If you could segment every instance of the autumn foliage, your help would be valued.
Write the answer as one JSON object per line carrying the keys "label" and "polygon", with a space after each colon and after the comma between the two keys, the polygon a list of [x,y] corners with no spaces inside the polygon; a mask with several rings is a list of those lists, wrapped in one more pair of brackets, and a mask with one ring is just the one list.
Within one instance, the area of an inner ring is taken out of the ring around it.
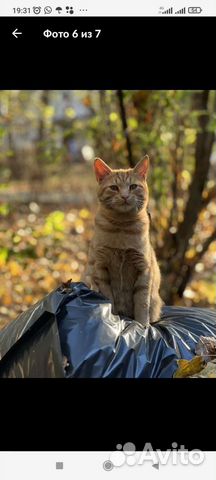
{"label": "autumn foliage", "polygon": [[92,165],[93,156],[101,156],[111,167],[132,167],[146,152],[150,157],[149,185],[150,189],[151,236],[162,271],[162,296],[168,304],[191,305],[213,307],[216,299],[215,278],[216,243],[215,218],[215,177],[216,155],[215,143],[216,109],[216,93],[212,91],[117,91],[4,91],[0,92],[0,173],[1,177],[0,194],[0,266],[1,270],[0,299],[0,326],[3,326],[51,290],[69,278],[79,282],[86,263],[89,242],[93,232],[93,220],[96,208],[95,180]]}

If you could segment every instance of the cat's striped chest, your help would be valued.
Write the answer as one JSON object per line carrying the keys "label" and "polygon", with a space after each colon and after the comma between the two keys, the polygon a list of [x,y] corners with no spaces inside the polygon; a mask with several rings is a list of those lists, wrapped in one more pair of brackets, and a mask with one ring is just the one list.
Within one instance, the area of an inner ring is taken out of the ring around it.
{"label": "cat's striped chest", "polygon": [[134,248],[130,248],[126,249],[122,248],[116,248],[112,246],[104,246],[97,249],[97,258],[109,271],[111,277],[123,275],[125,277],[130,276],[134,276],[135,273],[141,271],[145,269],[147,264],[147,257],[145,254],[144,250],[137,250]]}
{"label": "cat's striped chest", "polygon": [[102,216],[98,216],[95,220],[95,238],[94,244],[98,247],[103,246],[108,248],[111,247],[117,251],[122,250],[128,250],[133,249],[141,251],[145,246],[148,242],[148,222],[135,220],[126,220],[122,223],[117,221],[113,222],[109,222]]}

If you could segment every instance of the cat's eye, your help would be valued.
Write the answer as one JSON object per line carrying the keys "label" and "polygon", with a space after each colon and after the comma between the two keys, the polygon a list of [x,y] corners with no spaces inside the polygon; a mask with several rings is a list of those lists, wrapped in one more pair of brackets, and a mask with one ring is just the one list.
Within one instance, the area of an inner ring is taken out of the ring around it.
{"label": "cat's eye", "polygon": [[111,184],[110,189],[114,191],[118,191],[119,189],[117,185],[112,185]]}
{"label": "cat's eye", "polygon": [[139,186],[136,184],[131,184],[130,186],[130,190],[133,190],[137,188]]}

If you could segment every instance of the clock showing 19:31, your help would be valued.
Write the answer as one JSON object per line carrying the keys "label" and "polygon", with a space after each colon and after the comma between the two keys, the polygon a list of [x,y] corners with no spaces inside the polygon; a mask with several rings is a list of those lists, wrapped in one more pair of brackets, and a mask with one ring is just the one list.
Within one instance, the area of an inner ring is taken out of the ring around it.
{"label": "clock showing 19:31", "polygon": [[24,8],[16,7],[18,8],[13,8],[13,13],[16,14],[30,14],[31,12],[31,8],[23,7]]}

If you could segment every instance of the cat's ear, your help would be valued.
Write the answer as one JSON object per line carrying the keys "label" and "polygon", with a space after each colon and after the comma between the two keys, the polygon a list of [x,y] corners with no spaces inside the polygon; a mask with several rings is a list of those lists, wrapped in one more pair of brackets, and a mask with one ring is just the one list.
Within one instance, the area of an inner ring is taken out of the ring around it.
{"label": "cat's ear", "polygon": [[111,168],[102,160],[100,158],[96,158],[94,162],[94,167],[96,178],[99,184],[107,175],[108,175],[112,172]]}
{"label": "cat's ear", "polygon": [[135,172],[144,179],[145,177],[146,179],[149,166],[149,159],[148,155],[145,155],[143,159],[138,162],[137,164],[134,168],[134,172]]}

